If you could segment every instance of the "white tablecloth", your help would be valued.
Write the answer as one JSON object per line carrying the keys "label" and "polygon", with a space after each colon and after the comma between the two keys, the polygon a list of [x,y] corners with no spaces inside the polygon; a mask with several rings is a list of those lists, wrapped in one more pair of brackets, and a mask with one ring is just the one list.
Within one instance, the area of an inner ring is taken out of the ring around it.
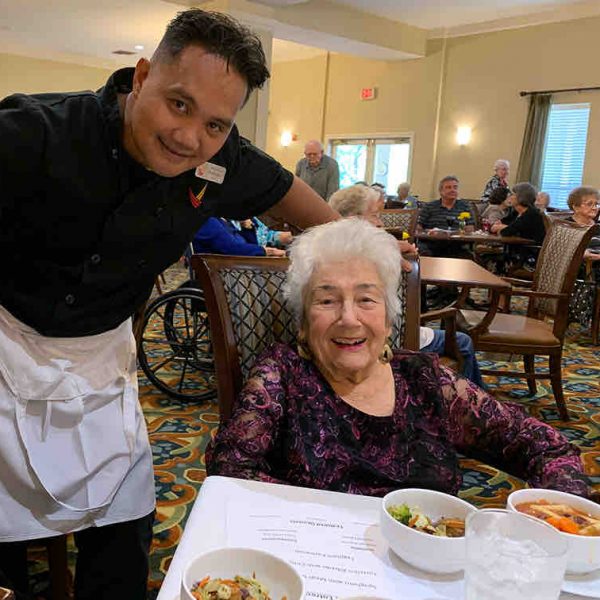
{"label": "white tablecloth", "polygon": [[[379,509],[381,499],[377,498],[332,492],[213,476],[206,479],[203,485],[187,522],[183,536],[175,554],[158,596],[158,600],[179,600],[182,572],[186,565],[196,556],[206,551],[228,545],[228,541],[232,542],[232,536],[227,534],[227,501],[244,499],[256,506],[260,506],[261,499],[271,502],[281,499],[286,501],[314,503],[351,511],[358,516],[367,513],[371,514]],[[462,600],[462,585],[457,581],[458,576],[437,576],[427,574],[412,568],[399,560],[393,564],[399,565],[403,573],[416,579],[431,590],[432,598],[445,598],[449,600]],[[580,596],[562,593],[559,600],[574,600]]]}

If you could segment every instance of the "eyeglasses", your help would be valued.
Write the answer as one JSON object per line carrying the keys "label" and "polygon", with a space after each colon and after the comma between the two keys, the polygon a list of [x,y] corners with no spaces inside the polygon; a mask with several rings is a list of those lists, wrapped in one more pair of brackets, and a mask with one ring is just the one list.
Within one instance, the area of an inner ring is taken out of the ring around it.
{"label": "eyeglasses", "polygon": [[587,203],[582,203],[583,208],[584,207],[591,208],[596,208],[600,207],[600,204],[596,202],[585,202]]}

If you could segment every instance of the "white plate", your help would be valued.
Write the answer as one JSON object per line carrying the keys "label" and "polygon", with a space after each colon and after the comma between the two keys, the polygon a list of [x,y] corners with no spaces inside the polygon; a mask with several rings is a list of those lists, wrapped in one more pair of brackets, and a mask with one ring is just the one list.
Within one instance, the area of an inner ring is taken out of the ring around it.
{"label": "white plate", "polygon": [[584,597],[600,599],[600,568],[590,573],[582,575],[566,575],[562,586],[562,590],[570,593],[579,595]]}

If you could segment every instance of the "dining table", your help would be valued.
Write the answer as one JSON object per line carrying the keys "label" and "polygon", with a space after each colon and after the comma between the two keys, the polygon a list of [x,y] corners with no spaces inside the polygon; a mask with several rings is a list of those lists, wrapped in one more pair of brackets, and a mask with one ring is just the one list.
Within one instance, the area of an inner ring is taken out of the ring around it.
{"label": "dining table", "polygon": [[[293,564],[305,581],[305,600],[316,598],[340,599],[351,597],[376,597],[392,600],[462,600],[464,596],[464,572],[437,576],[409,565],[392,552],[381,532],[379,522],[382,502],[380,498],[210,475],[203,483],[185,526],[183,534],[156,600],[179,600],[183,573],[187,564],[200,554],[222,547],[250,547],[269,552]],[[587,593],[595,589],[596,581],[591,577],[570,581],[567,576],[559,600],[575,600],[574,592],[598,598]]]}
{"label": "dining table", "polygon": [[487,232],[481,231],[466,232],[458,230],[431,229],[425,231],[417,232],[414,237],[419,240],[428,241],[432,241],[464,243],[479,243],[489,245],[535,245],[535,241],[527,238],[516,236],[504,236]]}
{"label": "dining table", "polygon": [[442,257],[421,256],[419,260],[421,282],[426,284],[440,286],[455,286],[471,288],[480,288],[498,291],[508,291],[512,285],[500,277],[492,273],[476,262],[470,259]]}

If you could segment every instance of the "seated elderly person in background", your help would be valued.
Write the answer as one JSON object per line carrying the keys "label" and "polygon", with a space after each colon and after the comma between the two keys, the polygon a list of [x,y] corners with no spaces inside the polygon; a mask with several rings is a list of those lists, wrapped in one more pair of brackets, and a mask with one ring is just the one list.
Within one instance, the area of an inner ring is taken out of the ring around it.
{"label": "seated elderly person in background", "polygon": [[398,208],[413,209],[418,208],[418,199],[410,194],[410,184],[407,182],[403,182],[398,185],[397,192],[397,198],[391,198],[386,204],[385,208],[390,209]]}
{"label": "seated elderly person in background", "polygon": [[550,196],[547,192],[539,191],[536,197],[535,205],[538,210],[543,213],[547,212],[551,212],[555,210],[549,206],[550,204]]}
{"label": "seated elderly person in background", "polygon": [[[539,246],[543,243],[546,231],[543,216],[535,206],[537,191],[535,187],[529,183],[519,183],[514,186],[508,199],[513,210],[499,222],[491,227],[491,233],[498,233],[502,236],[514,236],[526,238],[532,240]],[[499,271],[505,273],[523,266],[532,270],[540,249],[525,245],[510,245],[509,250],[509,255],[503,259],[503,264],[499,265]]]}
{"label": "seated elderly person in background", "polygon": [[233,222],[222,218],[210,217],[195,234],[192,244],[194,253],[201,253],[248,256],[285,256],[285,250],[273,247],[258,245],[255,227],[242,227],[238,230]]}
{"label": "seated elderly person in background", "polygon": [[509,161],[504,159],[498,159],[494,164],[494,174],[487,182],[481,197],[481,202],[488,202],[493,191],[498,188],[508,188],[508,178],[510,167]]}
{"label": "seated elderly person in background", "polygon": [[369,186],[379,194],[379,198],[377,203],[377,207],[379,211],[384,210],[387,198],[386,193],[385,186],[382,184],[376,182]]}
{"label": "seated elderly person in background", "polygon": [[[359,186],[353,186],[339,190],[333,194],[330,200],[330,206],[343,217],[357,217],[367,220],[376,226],[380,226],[380,221],[369,188],[355,189]],[[456,339],[457,347],[463,358],[462,374],[480,387],[484,387],[472,340],[466,333],[456,332]],[[425,352],[432,352],[443,356],[445,342],[445,331],[428,327],[420,327],[420,351]],[[412,267],[409,261],[405,269],[409,271]]]}
{"label": "seated elderly person in background", "polygon": [[[465,221],[468,231],[473,229],[474,221],[471,214],[471,206],[466,202],[458,198],[459,192],[459,181],[457,177],[450,175],[441,179],[438,188],[440,195],[440,199],[431,201],[423,204],[419,213],[418,226],[419,230],[432,232],[436,229],[444,229],[457,228],[459,215],[466,212],[471,216]],[[424,255],[464,258],[472,258],[467,246],[459,242],[450,240],[428,240],[419,240],[419,250]]]}
{"label": "seated elderly person in background", "polygon": [[[571,191],[568,198],[568,206],[573,211],[573,215],[565,219],[583,226],[588,226],[595,225],[600,205],[600,192],[596,188],[585,186],[581,186]],[[595,280],[600,282],[600,239],[597,237],[593,237],[587,249],[585,250],[583,258],[592,262],[592,266]]]}
{"label": "seated elderly person in background", "polygon": [[577,449],[553,428],[529,416],[514,403],[501,403],[464,378],[440,366],[436,355],[391,350],[386,342],[399,310],[400,253],[393,237],[361,219],[346,219],[309,229],[292,244],[285,294],[298,321],[297,348],[277,343],[259,356],[227,422],[223,423],[206,453],[207,473],[345,492],[379,496],[402,487],[423,487],[457,494],[462,482],[457,453],[480,456],[526,479],[534,487],[554,488],[585,496],[589,491]]}
{"label": "seated elderly person in background", "polygon": [[486,222],[490,224],[490,226],[498,222],[507,215],[508,212],[507,199],[510,193],[509,188],[503,187],[499,187],[494,189],[489,198],[489,203],[481,215],[482,222]]}
{"label": "seated elderly person in background", "polygon": [[[377,227],[384,227],[380,218],[381,204],[379,192],[371,186],[371,188],[360,183],[337,191],[330,197],[329,205],[343,217],[358,216],[368,221]],[[398,245],[402,254],[416,254],[417,250],[416,246],[404,240],[399,240]],[[410,264],[403,260],[403,267],[410,272]]]}

